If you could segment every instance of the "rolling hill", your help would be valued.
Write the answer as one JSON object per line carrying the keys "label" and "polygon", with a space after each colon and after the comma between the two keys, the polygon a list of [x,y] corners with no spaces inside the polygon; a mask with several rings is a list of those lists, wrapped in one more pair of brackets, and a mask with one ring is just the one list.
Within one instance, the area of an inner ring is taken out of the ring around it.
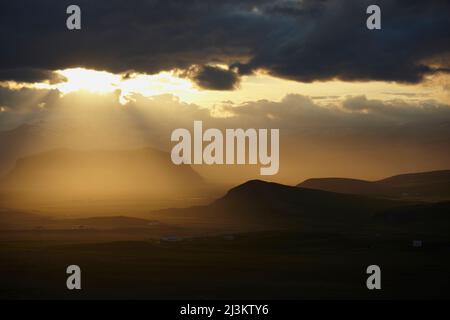
{"label": "rolling hill", "polygon": [[392,198],[418,200],[441,201],[450,199],[450,170],[435,171],[397,175],[377,181],[371,181],[343,178],[321,178],[309,179],[297,185],[299,187],[349,194],[356,194]]}
{"label": "rolling hill", "polygon": [[450,202],[430,203],[395,200],[367,196],[346,194],[291,186],[257,180],[252,180],[231,189],[222,197],[207,205],[184,208],[172,208],[148,212],[145,219],[125,216],[94,217],[71,219],[51,218],[19,211],[0,210],[0,222],[3,229],[31,229],[35,228],[56,229],[72,229],[76,228],[89,229],[144,229],[158,224],[178,225],[186,227],[203,227],[234,231],[245,231],[285,228],[320,230],[349,231],[358,233],[381,226],[414,226],[415,230],[433,231],[437,227],[446,229],[450,224]]}
{"label": "rolling hill", "polygon": [[33,229],[43,225],[51,223],[52,219],[48,217],[42,215],[6,208],[0,208],[0,230],[23,229]]}
{"label": "rolling hill", "polygon": [[168,229],[171,227],[158,222],[160,221],[124,216],[110,216],[100,217],[78,218],[57,218],[31,212],[22,211],[6,208],[0,208],[0,231],[17,230],[24,231],[67,230],[77,230],[81,231],[88,230],[136,230],[162,228]]}
{"label": "rolling hill", "polygon": [[252,180],[229,190],[225,195],[208,205],[179,209],[166,209],[153,212],[156,216],[163,216],[189,219],[194,218],[212,221],[218,221],[229,224],[241,225],[246,227],[259,226],[271,228],[277,226],[294,226],[299,224],[320,225],[325,226],[336,223],[350,226],[359,225],[359,223],[371,221],[374,214],[387,209],[404,205],[406,202],[384,199],[380,199],[357,195],[350,195],[290,186],[258,180]]}

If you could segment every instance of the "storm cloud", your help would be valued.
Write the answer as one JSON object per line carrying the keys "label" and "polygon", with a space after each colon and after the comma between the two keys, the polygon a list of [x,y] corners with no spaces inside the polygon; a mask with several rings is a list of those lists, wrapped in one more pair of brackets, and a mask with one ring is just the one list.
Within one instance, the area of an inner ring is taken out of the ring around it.
{"label": "storm cloud", "polygon": [[230,90],[234,89],[238,86],[239,82],[239,78],[237,74],[231,70],[206,65],[199,67],[195,66],[189,69],[186,75],[188,77],[196,83],[200,87],[205,89],[216,90]]}
{"label": "storm cloud", "polygon": [[[366,8],[372,1],[347,0],[293,1],[252,0],[248,1],[226,0],[211,1],[201,0],[139,0],[130,2],[117,0],[77,1],[82,11],[82,30],[70,31],[65,27],[66,9],[73,2],[64,0],[20,1],[3,1],[0,5],[0,37],[2,44],[0,51],[0,80],[35,81],[43,78],[52,79],[52,70],[79,66],[118,73],[132,70],[150,74],[173,69],[189,70],[193,65],[204,66],[193,80],[200,86],[208,89],[233,90],[239,81],[236,73],[243,75],[262,69],[275,76],[305,82],[338,78],[342,80],[378,80],[417,83],[426,75],[441,72],[448,72],[450,44],[450,2],[441,0],[423,1],[377,1],[382,10],[382,30],[367,30],[366,25]],[[207,65],[222,64],[230,66],[230,71],[218,70]]]}

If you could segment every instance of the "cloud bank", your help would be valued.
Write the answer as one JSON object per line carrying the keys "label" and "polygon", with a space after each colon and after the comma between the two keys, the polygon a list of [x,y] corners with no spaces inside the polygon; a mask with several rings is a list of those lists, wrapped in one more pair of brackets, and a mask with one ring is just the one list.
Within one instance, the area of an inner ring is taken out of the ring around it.
{"label": "cloud bank", "polygon": [[[208,89],[233,90],[238,82],[236,72],[244,76],[262,68],[274,76],[306,82],[338,78],[344,80],[378,80],[417,83],[426,75],[448,71],[450,46],[450,2],[442,0],[421,1],[383,0],[376,2],[382,9],[382,30],[368,31],[365,25],[366,15],[365,10],[371,2],[364,0],[306,0],[302,1],[286,0],[211,1],[203,0],[135,0],[132,5],[127,1],[115,0],[77,1],[82,10],[82,31],[67,31],[65,8],[72,3],[66,0],[18,1],[2,1],[0,5],[0,38],[3,44],[0,50],[0,80],[34,81],[53,78],[50,71],[79,66],[118,73],[132,70],[152,74],[164,70],[180,69],[187,70],[195,65],[200,66],[194,80],[198,85]],[[224,64],[231,68],[228,72],[210,67],[209,64]]]}

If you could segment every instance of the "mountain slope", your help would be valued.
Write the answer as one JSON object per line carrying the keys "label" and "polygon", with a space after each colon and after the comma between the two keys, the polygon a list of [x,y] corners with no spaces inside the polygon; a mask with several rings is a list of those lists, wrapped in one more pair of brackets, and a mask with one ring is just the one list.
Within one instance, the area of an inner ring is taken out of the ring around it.
{"label": "mountain slope", "polygon": [[41,151],[40,146],[42,146],[42,141],[47,140],[53,140],[48,137],[44,137],[39,127],[26,124],[24,124],[14,129],[5,131],[0,131],[0,176],[3,175],[14,166],[15,160],[28,154]]}
{"label": "mountain slope", "polygon": [[0,230],[46,230],[50,229],[54,230],[91,229],[101,230],[114,229],[141,229],[150,228],[161,224],[157,221],[133,217],[115,216],[81,218],[67,218],[61,219],[23,211],[14,210],[6,208],[0,208]]}
{"label": "mountain slope", "polygon": [[342,178],[323,178],[309,179],[297,185],[299,187],[309,188],[341,193],[379,196],[391,198],[396,198],[437,201],[450,199],[450,170],[435,171],[397,175],[377,181],[370,181]]}
{"label": "mountain slope", "polygon": [[349,195],[296,187],[256,180],[252,180],[229,190],[225,196],[206,206],[201,206],[182,209],[168,209],[155,212],[156,216],[189,217],[200,217],[205,220],[218,220],[245,226],[263,225],[267,227],[280,226],[293,226],[300,223],[305,223],[325,226],[331,223],[354,225],[364,221],[370,221],[375,213],[390,208],[403,205],[403,202],[384,199],[379,199],[356,195]]}
{"label": "mountain slope", "polygon": [[155,149],[144,149],[113,151],[105,150],[80,151],[65,149],[59,149],[23,158],[18,160],[14,169],[3,178],[0,184],[2,191],[9,192],[31,193],[35,195],[76,198],[88,198],[115,196],[160,196],[195,193],[197,189],[204,187],[202,178],[189,166],[176,166],[171,162],[169,154]]}
{"label": "mountain slope", "polygon": [[61,118],[56,121],[49,120],[23,124],[13,129],[0,131],[0,177],[13,169],[15,162],[19,159],[31,155],[62,148],[68,148],[78,150],[100,150],[104,149],[113,150],[119,150],[137,148],[143,148],[147,146],[155,146],[159,145],[153,135],[151,130],[144,130],[140,126],[132,125],[124,121],[117,121],[113,123],[97,121],[94,125],[91,121],[71,121],[65,118]]}
{"label": "mountain slope", "polygon": [[20,229],[24,229],[35,228],[42,225],[46,224],[51,223],[51,218],[32,213],[4,208],[0,208],[0,230]]}
{"label": "mountain slope", "polygon": [[300,188],[257,180],[252,180],[230,190],[223,198],[219,199],[212,204],[214,207],[231,208],[243,208],[251,210],[247,214],[254,213],[257,217],[260,212],[250,212],[256,209],[260,209],[266,212],[270,212],[275,215],[281,214],[316,218],[325,217],[336,217],[365,216],[372,212],[381,208],[389,207],[396,204],[395,202],[370,198],[361,196],[346,195],[318,190],[313,190],[305,188]]}
{"label": "mountain slope", "polygon": [[384,187],[376,182],[355,179],[343,178],[312,178],[305,181],[297,185],[299,187],[322,190],[326,191],[353,194],[376,195],[382,195],[387,192]]}

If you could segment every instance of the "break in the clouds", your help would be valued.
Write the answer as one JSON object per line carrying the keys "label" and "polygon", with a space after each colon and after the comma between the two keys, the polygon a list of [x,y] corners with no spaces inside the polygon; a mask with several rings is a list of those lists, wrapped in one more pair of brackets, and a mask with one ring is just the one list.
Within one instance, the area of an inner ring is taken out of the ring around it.
{"label": "break in the clouds", "polygon": [[[66,7],[73,2],[64,0],[20,0],[0,2],[0,37],[2,44],[0,51],[0,80],[33,81],[52,78],[50,71],[78,66],[117,73],[131,71],[153,74],[163,70],[181,69],[185,71],[195,65],[200,67],[192,78],[198,85],[208,89],[229,90],[236,88],[238,74],[248,74],[261,69],[275,76],[306,82],[337,78],[348,81],[363,80],[379,80],[417,83],[426,75],[438,72],[448,72],[448,53],[450,49],[450,2],[442,0],[422,1],[399,0],[377,1],[382,10],[382,30],[370,31],[365,25],[367,7],[372,1],[350,0],[291,0],[251,0],[247,1],[227,0],[208,1],[204,0],[138,0],[132,2],[116,0],[76,1],[82,10],[82,30],[68,31],[65,24]],[[229,70],[212,68],[214,64],[229,65]]]}

